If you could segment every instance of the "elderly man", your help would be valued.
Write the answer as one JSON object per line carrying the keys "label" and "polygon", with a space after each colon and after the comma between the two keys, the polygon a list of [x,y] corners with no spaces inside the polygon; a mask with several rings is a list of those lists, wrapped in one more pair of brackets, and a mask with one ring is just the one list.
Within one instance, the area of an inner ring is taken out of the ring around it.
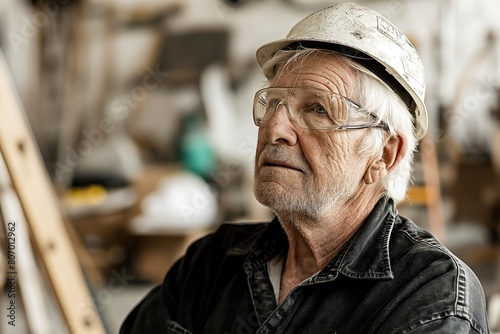
{"label": "elderly man", "polygon": [[258,50],[257,57],[269,82],[269,86],[257,92],[254,103],[254,120],[259,129],[255,163],[255,194],[257,199],[276,213],[277,218],[270,223],[254,224],[225,224],[214,233],[193,244],[182,259],[173,266],[162,285],[154,289],[131,313],[122,326],[121,333],[451,333],[489,333],[481,284],[472,271],[428,233],[397,213],[395,204],[404,198],[409,180],[412,154],[427,128],[427,113],[423,102],[425,87],[422,65],[414,48],[400,31],[376,12],[355,4],[341,4],[313,13],[297,24],[285,39],[267,44]]}

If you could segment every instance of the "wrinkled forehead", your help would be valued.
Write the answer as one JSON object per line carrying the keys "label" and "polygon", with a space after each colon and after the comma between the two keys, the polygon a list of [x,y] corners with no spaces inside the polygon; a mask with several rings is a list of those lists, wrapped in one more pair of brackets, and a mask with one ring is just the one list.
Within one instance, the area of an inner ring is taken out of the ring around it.
{"label": "wrinkled forehead", "polygon": [[294,87],[305,86],[320,89],[325,89],[335,93],[353,97],[355,80],[357,74],[355,69],[351,68],[339,55],[329,52],[318,52],[293,57],[287,61],[279,64],[275,76],[271,81],[271,86],[280,87]]}

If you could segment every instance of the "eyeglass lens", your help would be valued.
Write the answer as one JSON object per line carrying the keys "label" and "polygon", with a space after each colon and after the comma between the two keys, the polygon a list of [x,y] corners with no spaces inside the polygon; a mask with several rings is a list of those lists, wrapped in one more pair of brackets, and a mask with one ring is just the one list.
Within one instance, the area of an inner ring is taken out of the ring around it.
{"label": "eyeglass lens", "polygon": [[318,90],[306,88],[269,88],[261,90],[257,93],[254,107],[254,115],[256,124],[260,126],[265,124],[272,116],[276,112],[283,107],[287,108],[288,115],[297,126],[309,129],[320,129],[337,128],[350,123],[373,123],[374,119],[365,112],[360,110],[354,104],[344,97],[328,91]]}

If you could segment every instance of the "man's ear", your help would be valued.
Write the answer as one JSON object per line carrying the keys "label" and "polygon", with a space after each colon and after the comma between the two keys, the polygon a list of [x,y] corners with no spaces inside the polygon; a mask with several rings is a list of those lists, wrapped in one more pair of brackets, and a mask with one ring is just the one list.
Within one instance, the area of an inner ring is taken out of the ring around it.
{"label": "man's ear", "polygon": [[392,136],[387,138],[383,149],[382,155],[370,165],[365,174],[364,181],[366,184],[370,184],[382,179],[383,178],[393,171],[405,155],[407,151],[407,141],[405,137],[400,135]]}

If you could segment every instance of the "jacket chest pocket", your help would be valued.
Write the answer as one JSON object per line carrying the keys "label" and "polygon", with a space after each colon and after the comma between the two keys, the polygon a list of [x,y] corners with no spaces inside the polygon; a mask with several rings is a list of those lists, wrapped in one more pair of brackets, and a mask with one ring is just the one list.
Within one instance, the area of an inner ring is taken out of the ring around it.
{"label": "jacket chest pocket", "polygon": [[192,332],[187,330],[184,328],[179,324],[178,323],[173,321],[169,321],[167,325],[167,334],[192,334]]}

